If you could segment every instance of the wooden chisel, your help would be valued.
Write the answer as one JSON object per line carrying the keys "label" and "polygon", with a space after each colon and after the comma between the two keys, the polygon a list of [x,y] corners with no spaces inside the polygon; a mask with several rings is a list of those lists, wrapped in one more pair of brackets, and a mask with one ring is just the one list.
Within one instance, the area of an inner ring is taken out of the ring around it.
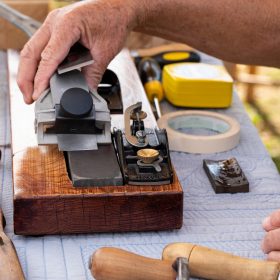
{"label": "wooden chisel", "polygon": [[247,259],[236,256],[216,250],[188,243],[175,243],[167,246],[163,252],[163,260],[158,260],[144,257],[120,249],[112,248],[101,248],[94,253],[91,259],[90,269],[96,280],[173,280],[188,279],[188,275],[183,273],[179,274],[178,268],[174,270],[174,264],[178,259],[182,258],[187,261],[188,272],[190,276],[213,280],[279,280],[280,263],[276,262]]}
{"label": "wooden chisel", "polygon": [[25,278],[14,246],[12,242],[7,236],[4,232],[4,225],[5,225],[3,213],[1,209],[0,210],[0,279],[15,280],[24,280]]}

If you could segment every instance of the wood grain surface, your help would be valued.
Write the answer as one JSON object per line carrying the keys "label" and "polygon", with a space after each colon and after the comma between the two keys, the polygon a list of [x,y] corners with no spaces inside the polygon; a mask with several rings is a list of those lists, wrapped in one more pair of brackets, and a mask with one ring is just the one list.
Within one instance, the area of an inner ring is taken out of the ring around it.
{"label": "wood grain surface", "polygon": [[90,263],[90,268],[92,274],[96,280],[131,280],[133,277],[133,280],[176,280],[176,273],[172,266],[173,261],[167,260],[162,260],[149,258],[142,256],[123,250],[116,248],[103,247],[94,252],[91,258]]}
{"label": "wood grain surface", "polygon": [[[100,187],[74,188],[68,176],[63,154],[57,150],[57,146],[37,146],[33,125],[34,117],[33,108],[24,104],[20,93],[16,85],[14,73],[18,58],[16,53],[10,53],[9,58],[11,101],[12,136],[13,158],[14,202],[14,226],[16,234],[32,235],[80,233],[159,230],[173,229],[182,227],[183,193],[176,174],[173,184],[158,186],[108,186]],[[117,73],[120,80],[125,108],[138,101],[142,100],[144,110],[148,112],[147,127],[155,127],[156,123],[135,68],[129,56],[128,51],[123,50],[109,66]],[[123,129],[123,115],[112,115],[112,126]]]}
{"label": "wood grain surface", "polygon": [[41,197],[55,195],[77,195],[84,194],[105,195],[109,194],[128,195],[126,196],[137,194],[159,192],[173,193],[180,192],[181,188],[176,175],[173,184],[162,185],[158,186],[135,186],[131,185],[119,186],[109,186],[81,188],[73,187],[72,183],[68,176],[63,153],[58,151],[57,146],[51,146],[29,147],[23,151],[16,154],[13,161],[14,165],[14,178],[15,190],[14,194],[16,198],[30,198],[30,196]]}

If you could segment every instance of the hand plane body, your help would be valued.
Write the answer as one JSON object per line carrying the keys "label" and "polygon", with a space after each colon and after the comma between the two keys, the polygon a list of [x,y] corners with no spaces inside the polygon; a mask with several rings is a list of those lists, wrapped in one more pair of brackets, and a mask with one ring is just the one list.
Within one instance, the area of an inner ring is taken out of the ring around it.
{"label": "hand plane body", "polygon": [[110,114],[106,101],[96,92],[90,91],[83,75],[80,71],[75,70],[60,75],[56,74],[51,78],[50,85],[50,89],[45,92],[36,103],[35,108],[35,130],[37,134],[38,144],[57,144],[60,151],[65,151],[96,150],[100,144],[111,144],[111,135],[110,131],[111,127]]}
{"label": "hand plane body", "polygon": [[[123,181],[119,166],[112,143],[111,134],[111,121],[110,112],[106,101],[96,92],[89,90],[88,86],[82,73],[78,69],[61,74],[54,74],[51,79],[50,83],[50,87],[40,98],[36,103],[35,108],[35,130],[37,134],[38,144],[43,145],[57,144],[59,150],[64,152],[67,167],[69,176],[74,186],[79,187],[114,185],[122,185]],[[106,170],[103,166],[110,166]]]}
{"label": "hand plane body", "polygon": [[[107,102],[96,92],[90,91],[83,75],[80,71],[74,70],[61,74],[54,74],[50,82],[50,89],[45,92],[36,103],[35,110],[35,128],[39,144],[57,144],[59,150],[64,152],[69,174],[74,186],[81,187],[115,185],[120,185],[124,183],[134,185],[159,185],[172,183],[173,175],[166,131],[157,129],[146,129],[143,121],[147,115],[142,109],[142,102],[127,107],[124,116],[125,125],[124,136],[121,130],[115,130],[111,136],[111,120]],[[152,152],[158,155],[153,159],[147,154],[141,157],[141,153]],[[105,169],[104,165],[111,168]],[[114,148],[112,142],[112,137],[114,142]]]}
{"label": "hand plane body", "polygon": [[137,185],[143,185],[147,184],[152,185],[156,185],[171,184],[173,181],[173,173],[169,151],[167,134],[165,130],[145,128],[144,121],[143,121],[146,116],[145,112],[141,110],[142,104],[139,102],[126,109],[125,113],[125,133],[123,134],[121,130],[115,130],[113,136],[122,172],[124,177],[124,181],[128,184]]}

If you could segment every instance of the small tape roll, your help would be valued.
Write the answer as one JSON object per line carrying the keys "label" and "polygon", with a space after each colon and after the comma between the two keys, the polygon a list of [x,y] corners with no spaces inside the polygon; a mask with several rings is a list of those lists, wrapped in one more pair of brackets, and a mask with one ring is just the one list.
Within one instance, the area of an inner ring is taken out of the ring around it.
{"label": "small tape roll", "polygon": [[[222,114],[205,111],[189,110],[191,111],[179,111],[170,113],[163,115],[157,122],[160,129],[166,128],[169,141],[170,150],[191,153],[214,153],[227,151],[237,146],[240,138],[240,125],[236,120],[228,116]],[[203,129],[212,132],[210,131],[217,133],[214,135],[198,135],[188,134],[181,131],[188,130],[193,130],[191,129],[198,130]]]}

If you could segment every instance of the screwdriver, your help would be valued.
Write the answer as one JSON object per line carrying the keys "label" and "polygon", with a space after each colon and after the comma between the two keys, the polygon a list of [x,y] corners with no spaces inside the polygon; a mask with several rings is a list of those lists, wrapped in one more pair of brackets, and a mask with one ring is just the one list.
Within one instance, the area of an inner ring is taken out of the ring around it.
{"label": "screwdriver", "polygon": [[155,59],[148,57],[147,58],[143,58],[140,62],[138,66],[138,72],[143,85],[144,85],[145,90],[148,98],[150,102],[153,102],[156,110],[157,116],[159,119],[161,116],[161,112],[159,103],[163,98],[164,97],[163,88],[161,82],[161,70],[160,66]]}

